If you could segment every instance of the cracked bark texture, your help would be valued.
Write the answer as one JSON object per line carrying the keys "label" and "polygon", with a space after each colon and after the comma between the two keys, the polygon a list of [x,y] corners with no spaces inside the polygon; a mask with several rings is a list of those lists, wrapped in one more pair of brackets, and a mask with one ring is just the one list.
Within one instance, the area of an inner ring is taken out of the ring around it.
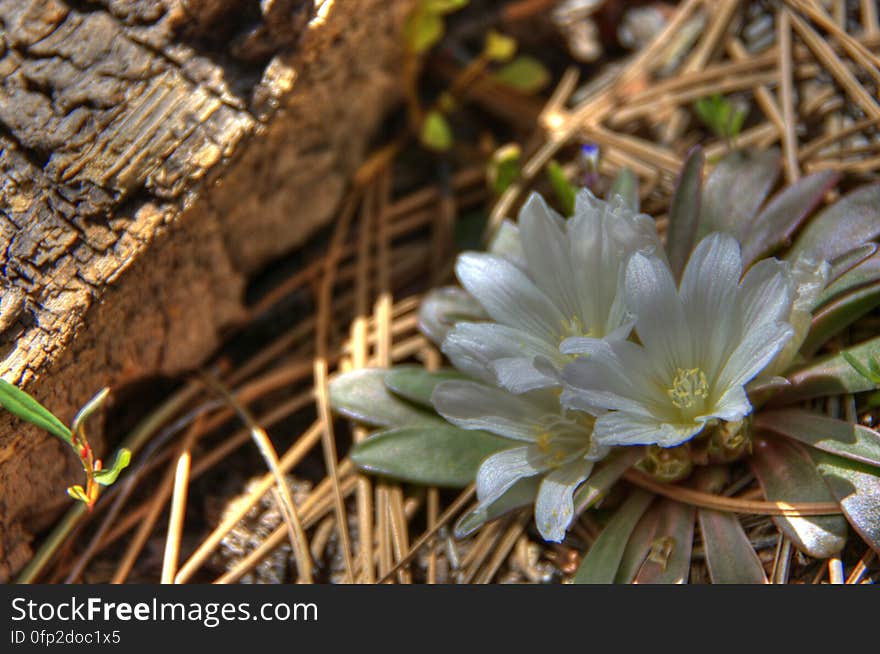
{"label": "cracked bark texture", "polygon": [[[247,276],[301,243],[332,216],[347,182],[384,110],[397,95],[398,32],[413,0],[262,0],[0,0],[0,375],[23,387],[67,421],[96,390],[156,374],[175,374],[197,365],[217,346],[223,331],[242,316],[242,290]],[[31,557],[33,534],[49,525],[68,501],[63,490],[82,475],[73,456],[57,441],[3,413],[0,417],[0,582],[8,579]]]}

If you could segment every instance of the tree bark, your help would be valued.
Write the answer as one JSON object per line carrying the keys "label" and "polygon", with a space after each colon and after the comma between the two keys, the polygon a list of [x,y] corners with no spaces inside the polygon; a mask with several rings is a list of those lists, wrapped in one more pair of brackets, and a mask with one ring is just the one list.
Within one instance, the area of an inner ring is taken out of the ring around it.
{"label": "tree bark", "polygon": [[[242,286],[249,275],[302,243],[333,215],[348,179],[383,111],[396,96],[399,29],[413,0],[274,0],[0,0],[0,360],[2,378],[25,388],[66,421],[98,389],[155,374],[175,374],[199,364],[218,344],[223,331],[242,317]],[[0,581],[7,579],[30,558],[32,534],[47,526],[67,500],[63,488],[78,480],[77,462],[58,442],[3,413],[0,417]]]}

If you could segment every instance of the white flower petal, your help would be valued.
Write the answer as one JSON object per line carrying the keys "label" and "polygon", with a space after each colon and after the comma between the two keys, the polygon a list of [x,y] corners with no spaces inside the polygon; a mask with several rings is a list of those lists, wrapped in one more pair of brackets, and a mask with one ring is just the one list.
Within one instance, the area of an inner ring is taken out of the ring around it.
{"label": "white flower petal", "polygon": [[561,542],[574,515],[573,494],[577,487],[586,480],[592,470],[593,463],[580,459],[561,466],[547,474],[540,485],[535,506],[535,519],[540,534],[546,541]]}
{"label": "white flower petal", "polygon": [[748,399],[747,395],[743,386],[732,386],[714,403],[711,415],[701,416],[701,419],[717,418],[727,421],[735,421],[741,419],[752,412],[752,406]]}
{"label": "white flower petal", "polygon": [[437,385],[432,394],[432,403],[440,415],[453,424],[465,429],[482,429],[509,438],[522,441],[533,442],[537,440],[543,431],[537,421],[545,414],[546,408],[530,400],[529,396],[517,396],[498,388],[464,380],[448,380]]}
{"label": "white flower petal", "polygon": [[519,394],[539,389],[557,386],[561,383],[559,374],[548,375],[545,370],[536,367],[536,360],[546,360],[533,358],[503,358],[495,360],[492,364],[492,368],[496,375],[497,383],[512,393]]}
{"label": "white flower petal", "polygon": [[732,339],[736,337],[736,321],[734,315],[742,270],[740,245],[736,239],[728,234],[714,233],[702,239],[691,255],[682,278],[679,294],[682,300],[693,339],[694,357],[710,380],[715,377],[729,349]]}
{"label": "white flower petal", "polygon": [[536,446],[524,446],[501,451],[487,457],[482,463],[477,473],[476,482],[477,495],[481,506],[487,506],[499,499],[508,489],[520,479],[533,476],[542,472],[547,469],[544,456]]}
{"label": "white flower petal", "polygon": [[528,267],[528,272],[537,285],[554,303],[566,318],[580,316],[580,308],[575,284],[576,274],[571,262],[570,247],[565,223],[545,202],[539,194],[532,192],[519,214],[519,224],[522,245]]}
{"label": "white flower petal", "polygon": [[561,397],[563,405],[598,415],[591,407],[607,410],[625,410],[636,414],[648,416],[661,411],[666,399],[657,390],[657,384],[652,382],[651,363],[644,349],[629,342],[605,343],[594,349],[589,356],[575,360],[564,369],[563,378],[566,388]]}
{"label": "white flower petal", "polygon": [[735,309],[740,327],[740,337],[760,323],[773,323],[787,320],[791,310],[794,292],[788,264],[776,259],[764,259],[752,266],[743,278]]}
{"label": "white flower petal", "polygon": [[475,253],[465,253],[459,256],[456,267],[457,276],[463,285],[480,303],[494,321],[519,329],[550,342],[558,338],[559,331],[564,322],[563,316],[548,297],[514,264],[496,255]]}
{"label": "white flower petal", "polygon": [[683,306],[668,266],[662,259],[637,252],[631,256],[626,271],[626,295],[628,308],[636,317],[636,331],[641,341],[652,357],[673,374],[678,367],[693,367],[692,341]]}
{"label": "white flower petal", "polygon": [[[535,357],[551,357],[559,363],[564,362],[562,355],[546,342],[524,331],[495,323],[480,323],[460,322],[448,334],[442,346],[443,351],[457,369],[472,377],[491,383],[497,383],[496,365],[499,360],[520,359],[530,366]],[[532,376],[536,387],[553,385],[553,380],[546,380],[545,375],[535,370]]]}
{"label": "white flower petal", "polygon": [[597,418],[594,429],[593,438],[598,442],[604,445],[643,445],[656,444],[662,447],[670,447],[681,444],[694,436],[702,430],[704,426],[703,422],[681,425],[661,421],[654,418],[620,411],[607,413]]}
{"label": "white flower petal", "polygon": [[726,389],[735,386],[743,386],[768,366],[785,344],[793,335],[793,328],[786,323],[762,324],[750,331],[744,338],[730,356],[719,376],[717,382],[717,390]]}

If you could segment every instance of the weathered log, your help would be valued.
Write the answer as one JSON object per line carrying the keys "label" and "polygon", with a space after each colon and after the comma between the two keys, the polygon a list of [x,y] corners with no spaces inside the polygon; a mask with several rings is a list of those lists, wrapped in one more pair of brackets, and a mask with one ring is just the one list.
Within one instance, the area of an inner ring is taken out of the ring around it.
{"label": "weathered log", "polygon": [[[396,96],[399,29],[412,0],[274,0],[0,0],[0,338],[1,376],[24,387],[65,420],[99,388],[155,374],[174,374],[196,365],[218,345],[220,333],[242,316],[242,288],[248,275],[298,245],[332,216],[348,179],[384,109]],[[78,479],[77,461],[56,441],[4,415],[0,416],[0,580],[5,580],[30,557],[32,534],[45,527],[67,501],[63,489]]]}

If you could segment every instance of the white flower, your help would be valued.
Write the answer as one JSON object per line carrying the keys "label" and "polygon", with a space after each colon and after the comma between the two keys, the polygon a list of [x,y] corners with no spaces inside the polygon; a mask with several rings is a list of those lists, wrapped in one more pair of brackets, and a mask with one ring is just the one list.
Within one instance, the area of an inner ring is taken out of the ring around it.
{"label": "white flower", "polygon": [[496,240],[495,253],[466,252],[459,257],[455,271],[462,285],[482,306],[493,322],[460,322],[448,333],[442,348],[454,365],[463,369],[487,368],[501,385],[515,393],[558,385],[561,368],[571,359],[559,351],[559,344],[568,337],[607,338],[626,338],[633,327],[622,302],[621,285],[622,267],[629,254],[640,249],[649,252],[660,250],[654,222],[650,217],[630,211],[619,198],[608,204],[584,190],[578,194],[574,216],[566,220],[550,209],[539,195],[532,194],[521,211],[518,229],[508,222],[503,237]]}
{"label": "white flower", "polygon": [[668,266],[659,258],[636,253],[630,258],[625,275],[626,304],[636,317],[635,331],[641,344],[620,341],[601,343],[572,338],[562,346],[568,353],[586,352],[590,355],[567,366],[564,375],[566,386],[562,404],[590,411],[597,415],[593,438],[606,445],[657,444],[664,447],[676,446],[696,435],[712,420],[738,421],[752,411],[744,386],[773,360],[794,332],[786,321],[791,314],[795,291],[788,265],[773,258],[756,263],[741,280],[742,262],[739,243],[729,235],[711,234],[693,251],[678,291]]}
{"label": "white flower", "polygon": [[549,391],[536,391],[520,395],[514,395],[499,388],[470,381],[451,380],[440,383],[435,389],[432,398],[436,410],[450,422],[464,429],[485,430],[512,440],[511,447],[486,458],[480,466],[476,481],[477,494],[481,506],[486,507],[500,498],[520,479],[542,475],[535,505],[535,519],[539,531],[545,540],[558,542],[563,539],[574,514],[573,492],[589,476],[594,462],[604,457],[609,449],[598,445],[591,437],[593,418],[587,414],[561,409],[556,393]]}

